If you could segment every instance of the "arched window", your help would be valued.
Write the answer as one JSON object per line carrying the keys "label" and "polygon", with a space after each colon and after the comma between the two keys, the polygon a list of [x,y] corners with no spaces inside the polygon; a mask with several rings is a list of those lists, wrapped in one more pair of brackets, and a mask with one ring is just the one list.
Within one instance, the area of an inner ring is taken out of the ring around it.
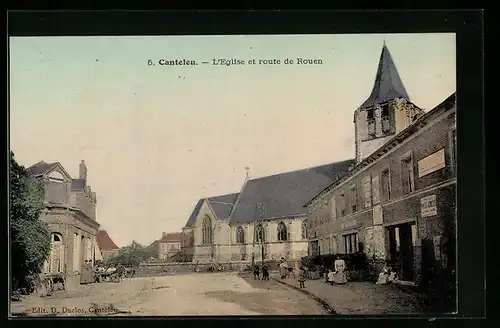
{"label": "arched window", "polygon": [[288,240],[287,231],[286,225],[282,222],[281,221],[278,225],[277,231],[278,235],[278,241],[286,241]]}
{"label": "arched window", "polygon": [[262,224],[260,224],[260,223],[256,225],[255,230],[255,238],[256,242],[263,242],[265,241],[265,237],[264,230]]}
{"label": "arched window", "polygon": [[188,246],[190,247],[194,246],[194,233],[192,232],[190,232],[189,237],[189,242]]}
{"label": "arched window", "polygon": [[205,217],[203,220],[202,229],[202,244],[212,244],[213,239],[212,238],[212,223],[210,217],[206,216]]}
{"label": "arched window", "polygon": [[62,242],[63,240],[62,235],[58,233],[52,233],[51,238],[51,250],[49,258],[46,265],[45,271],[50,273],[63,272],[64,270],[64,246]]}
{"label": "arched window", "polygon": [[236,242],[240,244],[246,243],[245,242],[244,229],[240,226],[236,229]]}
{"label": "arched window", "polygon": [[307,239],[307,220],[304,220],[302,223],[302,228],[301,226],[302,232],[302,239]]}

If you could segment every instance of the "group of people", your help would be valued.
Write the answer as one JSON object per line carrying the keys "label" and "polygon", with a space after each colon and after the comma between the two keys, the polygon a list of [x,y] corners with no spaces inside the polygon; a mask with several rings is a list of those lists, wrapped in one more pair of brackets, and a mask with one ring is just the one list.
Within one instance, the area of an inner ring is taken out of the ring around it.
{"label": "group of people", "polygon": [[[281,258],[279,266],[280,274],[280,278],[283,279],[288,278],[289,274],[294,274],[295,277],[295,275],[293,271],[293,268],[289,267],[285,259]],[[301,288],[305,288],[306,274],[306,268],[302,265],[299,269],[298,277],[299,287]]]}
{"label": "group of people", "polygon": [[390,266],[385,266],[379,275],[376,284],[388,284],[398,280],[396,273]]}
{"label": "group of people", "polygon": [[258,264],[255,264],[253,268],[254,281],[255,280],[259,280],[261,279],[260,276],[261,271],[262,271],[262,280],[269,280],[269,269],[267,265],[265,264],[262,265],[262,268],[260,268]]}
{"label": "group of people", "polygon": [[329,269],[327,274],[326,275],[326,282],[327,282],[333,285],[334,283],[337,284],[343,284],[347,283],[346,265],[344,260],[337,256],[333,266],[333,269]]}

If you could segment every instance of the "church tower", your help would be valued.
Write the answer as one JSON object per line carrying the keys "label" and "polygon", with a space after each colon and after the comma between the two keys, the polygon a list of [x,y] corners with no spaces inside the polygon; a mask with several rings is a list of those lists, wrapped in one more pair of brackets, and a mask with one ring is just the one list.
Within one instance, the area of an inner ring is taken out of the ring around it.
{"label": "church tower", "polygon": [[394,136],[414,122],[423,111],[412,103],[404,86],[387,46],[384,42],[372,91],[370,95],[356,111],[354,115],[356,151],[356,163],[359,163],[374,152],[388,141]]}

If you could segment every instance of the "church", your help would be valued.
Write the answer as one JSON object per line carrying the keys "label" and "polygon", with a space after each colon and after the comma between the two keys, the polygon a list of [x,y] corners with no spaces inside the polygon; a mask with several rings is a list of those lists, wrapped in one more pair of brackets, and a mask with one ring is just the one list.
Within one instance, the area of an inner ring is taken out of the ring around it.
{"label": "church", "polygon": [[246,179],[239,193],[230,194],[201,199],[197,203],[182,232],[181,251],[185,260],[203,262],[213,260],[218,262],[278,260],[282,257],[291,260],[297,260],[307,255],[308,246],[306,221],[307,209],[303,207],[305,202],[347,172],[354,161],[348,160],[315,167],[253,179]]}
{"label": "church", "polygon": [[[448,188],[453,188],[454,172],[452,168],[443,173],[444,151],[440,148],[445,148],[447,161],[454,152],[448,145],[449,126],[454,126],[454,116],[436,125],[436,119],[441,120],[454,110],[454,95],[448,99],[436,109],[428,113],[411,102],[388,48],[383,44],[372,92],[360,107],[354,111],[355,155],[352,159],[291,172],[253,179],[246,179],[239,193],[199,199],[182,232],[181,248],[184,260],[201,262],[213,260],[218,262],[276,260],[282,257],[289,260],[298,260],[305,255],[365,252],[380,259],[391,258],[400,262],[405,258],[404,271],[410,281],[414,271],[409,259],[414,253],[410,250],[401,257],[401,248],[410,249],[412,244],[418,243],[418,232],[414,217],[404,216],[405,208],[420,208],[420,199],[418,205],[403,202],[399,206],[393,202],[397,198],[408,199],[408,193],[421,189],[419,194],[431,187],[429,197],[433,197],[431,185],[445,181]],[[427,125],[435,127],[423,137],[415,137],[418,129]],[[421,165],[423,185],[413,180],[413,172],[418,171],[417,165]],[[428,198],[426,211],[432,216],[435,199]],[[441,198],[453,199],[453,193],[442,190]],[[376,168],[377,174],[366,174],[368,168]],[[438,232],[428,224],[423,230]],[[381,201],[385,202],[386,211],[383,215]],[[405,148],[399,144],[412,140]],[[417,149],[413,154],[410,147]],[[391,157],[384,153],[394,153]]]}

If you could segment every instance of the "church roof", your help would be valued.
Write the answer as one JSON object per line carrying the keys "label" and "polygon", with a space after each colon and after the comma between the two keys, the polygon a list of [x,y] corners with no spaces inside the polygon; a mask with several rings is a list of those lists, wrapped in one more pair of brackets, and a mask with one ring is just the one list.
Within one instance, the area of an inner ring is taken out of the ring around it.
{"label": "church roof", "polygon": [[34,175],[36,176],[38,175],[42,175],[57,165],[57,162],[53,163],[47,163],[43,161],[41,161],[29,167],[28,170],[29,171]]}
{"label": "church roof", "polygon": [[212,197],[200,199],[197,203],[186,224],[186,227],[192,226],[194,223],[198,215],[204,201],[207,200],[214,211],[217,218],[222,220],[228,218],[232,208],[239,194],[237,193],[228,194]]}
{"label": "church roof", "polygon": [[[350,166],[355,163],[353,159],[291,172],[283,173],[247,181],[245,186],[239,198],[238,203],[230,219],[231,222],[252,222],[261,219],[269,219],[291,216],[301,216],[307,214],[307,209],[302,205],[327,186],[347,173]],[[263,207],[262,214],[259,206]]]}
{"label": "church roof", "polygon": [[97,237],[96,237],[99,248],[102,251],[118,250],[119,248],[110,237],[106,231],[104,230],[99,230],[97,233]]}
{"label": "church roof", "polygon": [[370,95],[360,107],[365,108],[397,98],[402,98],[408,100],[410,100],[407,92],[399,75],[396,67],[387,46],[384,44],[380,57],[379,63],[373,88]]}

